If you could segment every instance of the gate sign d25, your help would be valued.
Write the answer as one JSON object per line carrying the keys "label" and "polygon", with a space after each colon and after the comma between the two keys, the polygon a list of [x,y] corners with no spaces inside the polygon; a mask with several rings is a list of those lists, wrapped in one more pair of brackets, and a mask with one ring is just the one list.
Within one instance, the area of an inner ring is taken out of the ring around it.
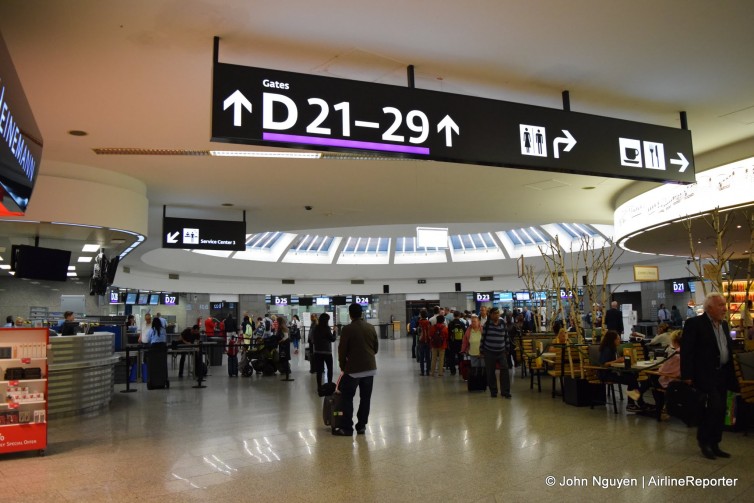
{"label": "gate sign d25", "polygon": [[192,249],[234,251],[245,251],[246,222],[241,221],[211,220],[163,217],[163,248]]}
{"label": "gate sign d25", "polygon": [[213,76],[212,141],[322,150],[370,152],[383,157],[400,157],[573,173],[640,180],[691,183],[695,182],[691,133],[685,130],[541,107],[447,93],[220,63],[215,63]]}
{"label": "gate sign d25", "polygon": [[291,299],[290,295],[280,295],[278,296],[274,296],[274,305],[279,306],[287,306],[291,304]]}

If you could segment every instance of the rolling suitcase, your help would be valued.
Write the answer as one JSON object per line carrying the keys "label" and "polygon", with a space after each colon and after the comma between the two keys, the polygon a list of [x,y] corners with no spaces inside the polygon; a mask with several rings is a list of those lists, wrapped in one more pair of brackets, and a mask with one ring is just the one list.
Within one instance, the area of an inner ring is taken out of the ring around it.
{"label": "rolling suitcase", "polygon": [[148,370],[147,389],[151,390],[156,389],[169,388],[167,365],[167,346],[164,344],[156,344],[149,348],[147,359],[147,366]]}
{"label": "rolling suitcase", "polygon": [[487,379],[486,372],[484,367],[470,367],[469,375],[467,383],[467,387],[469,392],[484,392],[487,388]]}
{"label": "rolling suitcase", "polygon": [[470,364],[470,360],[464,359],[459,362],[459,371],[461,376],[464,381],[468,381],[469,376]]}
{"label": "rolling suitcase", "polygon": [[326,426],[330,426],[331,431],[342,427],[343,410],[342,409],[342,395],[338,392],[324,398],[323,411],[323,420]]}

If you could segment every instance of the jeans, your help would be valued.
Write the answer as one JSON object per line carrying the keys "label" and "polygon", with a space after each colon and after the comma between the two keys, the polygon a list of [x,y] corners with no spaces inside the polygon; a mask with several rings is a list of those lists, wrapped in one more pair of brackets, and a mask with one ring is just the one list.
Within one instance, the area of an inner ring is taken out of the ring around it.
{"label": "jeans", "polygon": [[419,341],[417,346],[418,350],[418,357],[420,366],[420,370],[421,374],[428,374],[430,370],[431,359],[430,350],[429,344],[420,342]]}
{"label": "jeans", "polygon": [[353,433],[353,400],[358,387],[359,393],[360,401],[357,413],[357,429],[364,428],[367,424],[370,411],[370,406],[374,376],[355,378],[347,374],[343,374],[338,387],[342,396],[343,417],[342,422],[342,429],[347,433]]}
{"label": "jeans", "polygon": [[510,378],[508,370],[508,357],[507,352],[495,353],[486,352],[484,356],[486,370],[489,388],[492,395],[497,395],[498,391],[498,385],[496,375],[496,364],[499,363],[500,369],[500,375],[499,379],[500,383],[500,394],[505,395],[510,394]]}

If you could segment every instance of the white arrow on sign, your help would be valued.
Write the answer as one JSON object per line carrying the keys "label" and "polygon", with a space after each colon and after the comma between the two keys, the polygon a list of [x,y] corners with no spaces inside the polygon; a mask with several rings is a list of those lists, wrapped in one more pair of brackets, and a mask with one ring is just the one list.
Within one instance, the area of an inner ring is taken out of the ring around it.
{"label": "white arrow on sign", "polygon": [[234,126],[240,127],[242,123],[241,119],[242,107],[247,109],[250,114],[252,111],[252,106],[248,99],[237,89],[234,93],[224,100],[223,106],[223,110],[227,110],[230,106],[234,106]]}
{"label": "white arrow on sign", "polygon": [[558,145],[561,143],[567,144],[563,149],[564,152],[569,152],[575,146],[577,142],[568,130],[562,130],[566,137],[557,137],[553,142],[554,157],[559,159],[559,154]]}
{"label": "white arrow on sign", "polygon": [[688,166],[689,166],[689,162],[681,152],[677,152],[677,153],[680,158],[681,159],[670,159],[670,163],[673,164],[679,165],[680,167],[679,173],[684,173]]}
{"label": "white arrow on sign", "polygon": [[177,239],[180,234],[181,233],[177,231],[172,234],[171,233],[167,233],[166,240],[166,242],[171,244],[178,243]]}
{"label": "white arrow on sign", "polygon": [[437,129],[438,133],[445,129],[446,137],[446,147],[452,147],[452,131],[459,135],[459,127],[452,119],[448,114],[438,123]]}

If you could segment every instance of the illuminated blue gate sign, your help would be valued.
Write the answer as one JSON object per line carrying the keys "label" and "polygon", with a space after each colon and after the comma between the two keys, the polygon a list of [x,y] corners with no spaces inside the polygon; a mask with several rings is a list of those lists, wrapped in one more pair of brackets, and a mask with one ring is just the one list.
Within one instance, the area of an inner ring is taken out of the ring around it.
{"label": "illuminated blue gate sign", "polygon": [[573,173],[640,180],[691,183],[695,182],[691,133],[685,130],[541,107],[447,93],[220,63],[216,63],[213,71],[212,141],[322,150],[369,152],[384,157],[400,157]]}

